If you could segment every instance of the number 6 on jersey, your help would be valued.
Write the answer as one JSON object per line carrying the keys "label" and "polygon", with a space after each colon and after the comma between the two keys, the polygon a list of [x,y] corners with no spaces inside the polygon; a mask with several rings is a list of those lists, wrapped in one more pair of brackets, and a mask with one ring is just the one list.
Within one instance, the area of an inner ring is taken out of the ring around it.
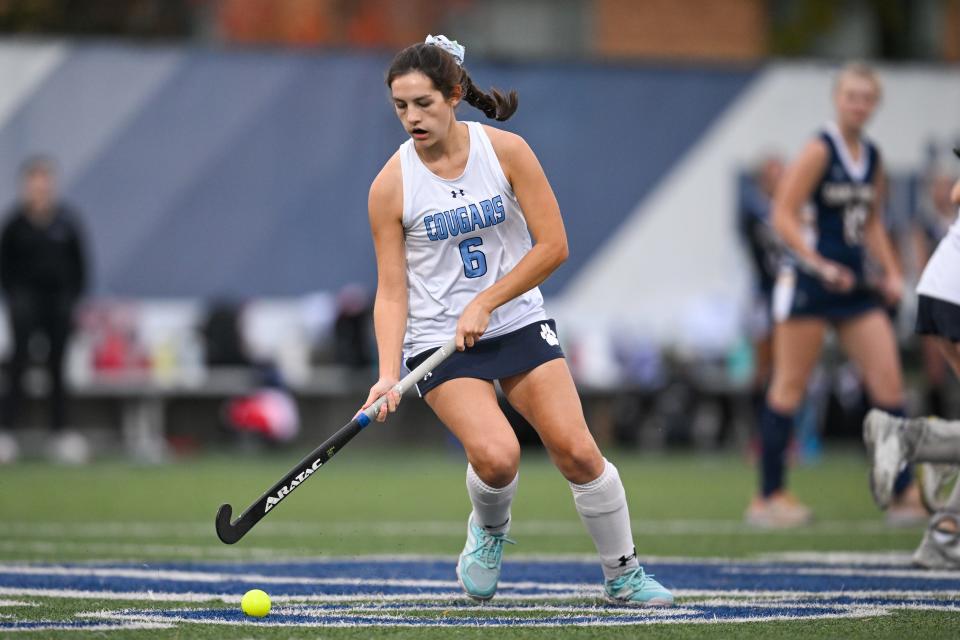
{"label": "number 6 on jersey", "polygon": [[460,242],[458,246],[464,265],[464,273],[467,278],[474,278],[483,276],[487,271],[487,264],[485,254],[480,250],[474,248],[483,244],[482,238],[478,237],[471,237]]}

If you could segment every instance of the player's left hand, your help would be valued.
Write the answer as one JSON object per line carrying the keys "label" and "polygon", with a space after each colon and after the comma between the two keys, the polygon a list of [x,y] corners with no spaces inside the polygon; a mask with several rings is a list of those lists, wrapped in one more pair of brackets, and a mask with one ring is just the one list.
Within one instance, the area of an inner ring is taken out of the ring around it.
{"label": "player's left hand", "polygon": [[458,321],[456,332],[456,347],[459,352],[473,346],[483,334],[488,326],[491,312],[475,297],[465,308]]}

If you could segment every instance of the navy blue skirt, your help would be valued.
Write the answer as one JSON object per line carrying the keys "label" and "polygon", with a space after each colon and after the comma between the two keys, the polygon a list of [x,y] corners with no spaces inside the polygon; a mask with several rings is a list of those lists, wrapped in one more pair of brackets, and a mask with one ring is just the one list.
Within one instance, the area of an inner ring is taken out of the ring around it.
{"label": "navy blue skirt", "polygon": [[[441,383],[456,378],[474,378],[492,381],[529,371],[550,360],[564,357],[556,332],[555,321],[551,319],[533,323],[503,335],[487,339],[482,338],[471,347],[454,353],[417,383],[417,390],[421,397]],[[413,370],[437,349],[433,348],[417,354],[406,360],[406,368]]]}
{"label": "navy blue skirt", "polygon": [[783,307],[774,311],[778,320],[802,317],[820,317],[832,322],[842,321],[862,314],[873,309],[882,308],[882,304],[877,294],[871,290],[859,286],[851,291],[842,293],[828,290],[820,280],[802,271],[797,271],[794,283],[790,286],[789,279],[783,286],[778,282],[779,291],[775,291],[775,298]]}
{"label": "navy blue skirt", "polygon": [[930,335],[943,337],[955,343],[960,343],[960,306],[946,301],[920,294],[918,298],[917,318],[915,332],[920,335]]}

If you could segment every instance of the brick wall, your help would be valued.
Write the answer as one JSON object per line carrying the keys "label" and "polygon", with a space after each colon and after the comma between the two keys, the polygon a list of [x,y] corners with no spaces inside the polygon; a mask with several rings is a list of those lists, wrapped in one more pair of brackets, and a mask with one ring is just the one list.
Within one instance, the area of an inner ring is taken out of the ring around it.
{"label": "brick wall", "polygon": [[943,57],[946,61],[960,62],[960,0],[947,0],[947,6],[945,7]]}
{"label": "brick wall", "polygon": [[765,0],[595,0],[595,53],[603,57],[645,57],[705,60],[757,60],[767,52],[768,15]]}

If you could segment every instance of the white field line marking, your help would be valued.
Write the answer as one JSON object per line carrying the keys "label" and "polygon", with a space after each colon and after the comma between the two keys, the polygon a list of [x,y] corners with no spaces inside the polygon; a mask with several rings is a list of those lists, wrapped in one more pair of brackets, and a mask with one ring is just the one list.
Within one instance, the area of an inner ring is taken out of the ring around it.
{"label": "white field line marking", "polygon": [[[605,609],[588,605],[582,607],[538,607],[534,608],[516,607],[461,607],[449,608],[444,612],[462,618],[464,614],[482,612],[493,618],[511,618],[509,614],[522,613],[548,614],[558,616],[572,616],[585,617],[590,616],[600,618],[609,617],[645,615],[670,618],[684,616],[697,615],[700,610],[681,607],[643,609],[635,607],[631,608]],[[321,609],[317,610],[278,608],[277,613],[284,615],[296,615],[318,619],[347,616],[382,617],[399,620],[414,620],[424,617],[424,613],[436,613],[441,609],[422,609],[414,606],[407,609],[362,608],[336,609]]]}
{"label": "white field line marking", "polygon": [[912,553],[891,551],[887,552],[862,552],[825,551],[821,552],[776,552],[759,554],[753,557],[755,561],[764,562],[810,563],[814,564],[829,565],[837,564],[844,565],[856,564],[861,565],[868,565],[873,564],[882,565],[899,564],[912,566]]}
{"label": "white field line marking", "polygon": [[[266,547],[228,547],[218,542],[209,546],[103,543],[24,541],[20,542],[0,541],[0,550],[19,551],[25,550],[46,553],[69,552],[99,552],[119,554],[133,554],[121,559],[111,558],[95,558],[96,562],[128,562],[132,559],[139,560],[144,556],[158,556],[162,558],[185,557],[214,560],[221,558],[233,561],[239,560],[328,564],[337,563],[398,561],[405,562],[456,562],[457,555],[412,553],[408,554],[366,554],[317,556],[314,549],[305,550],[299,555],[296,549],[287,549],[282,552]],[[548,553],[509,553],[512,560],[537,563],[578,562],[597,564],[599,560],[595,554],[575,553]],[[642,560],[688,564],[726,564],[730,562],[730,558],[702,558],[659,556],[642,556]],[[737,562],[749,562],[739,558]]]}
{"label": "white field line marking", "polygon": [[28,552],[54,554],[67,552],[111,554],[112,557],[123,556],[136,559],[146,556],[173,557],[185,557],[201,559],[260,560],[278,561],[287,560],[302,560],[304,556],[299,556],[289,551],[280,552],[272,548],[256,547],[233,548],[220,544],[208,546],[195,546],[177,545],[92,542],[46,541],[18,541],[2,540],[0,544],[0,552]]}
{"label": "white field line marking", "polygon": [[36,603],[25,602],[21,601],[11,600],[4,600],[0,599],[0,607],[16,607],[33,606],[37,606]]}
{"label": "white field line marking", "polygon": [[[406,562],[456,562],[457,555],[412,553],[333,555],[317,556],[315,550],[305,550],[301,556],[296,549],[289,549],[282,553],[270,548],[260,547],[227,547],[219,543],[211,546],[159,545],[96,543],[93,549],[86,543],[57,543],[51,542],[19,543],[0,541],[0,550],[7,548],[14,550],[21,549],[30,544],[36,545],[36,550],[53,552],[70,550],[91,551],[102,548],[136,551],[145,550],[141,555],[182,556],[215,559],[209,556],[222,556],[230,560],[254,560],[325,564],[393,561]],[[797,552],[767,553],[746,557],[701,557],[645,555],[641,551],[640,559],[643,564],[720,565],[736,564],[747,565],[776,562],[788,564],[804,563],[825,564],[883,564],[912,566],[912,554],[908,552],[878,552],[874,553],[854,552]],[[515,552],[510,549],[509,560],[540,564],[580,562],[587,564],[598,564],[597,555],[590,553],[549,553]],[[97,563],[111,562],[111,558],[96,558]],[[181,549],[186,550],[181,554],[171,553]]]}
{"label": "white field line marking", "polygon": [[[912,552],[848,552],[838,551],[765,553],[748,556],[718,557],[667,556],[657,555],[644,555],[640,549],[639,558],[642,564],[711,565],[734,565],[746,566],[778,563],[787,565],[794,564],[848,565],[853,564],[876,565],[901,565],[912,568]],[[515,552],[510,548],[509,561],[522,561],[530,563],[546,564],[560,562],[581,562],[594,565],[598,560],[596,555],[581,553],[533,553]],[[391,554],[387,555],[372,555],[340,556],[335,560],[328,558],[320,560],[329,562],[344,560],[369,561],[402,559],[445,560],[456,561],[456,556],[427,555],[423,556]]]}
{"label": "white field line marking", "polygon": [[[754,599],[748,600],[724,598],[686,599],[681,605],[691,608],[719,606],[729,607],[733,606],[757,608],[763,609],[787,607],[797,609],[808,609],[859,606],[872,606],[895,607],[901,605],[888,603],[852,602],[847,603],[827,601],[819,601],[815,599],[801,599],[797,600],[777,598],[769,599]],[[960,611],[960,604],[955,605],[930,605],[952,611]],[[922,602],[913,603],[907,602],[903,606],[926,608],[927,604]],[[914,599],[899,599],[903,600],[916,600]]]}
{"label": "white field line marking", "polygon": [[[791,604],[801,602],[823,603],[830,599],[849,598],[856,600],[867,600],[881,598],[892,598],[896,600],[929,600],[932,593],[935,600],[949,601],[949,591],[935,591],[826,591],[822,592],[814,591],[806,591],[801,593],[784,591],[778,592],[774,595],[760,595],[747,599],[740,595],[740,591],[727,591],[724,596],[718,597],[711,596],[701,597],[688,596],[684,598],[684,604],[709,604],[715,600],[722,604],[733,602],[745,603],[750,604],[764,602],[787,602]],[[686,594],[693,593],[692,589],[681,590]]]}
{"label": "white field line marking", "polygon": [[[436,621],[426,624],[419,620],[401,616],[378,615],[367,617],[375,618],[375,622],[363,623],[325,620],[319,617],[316,623],[291,622],[263,620],[257,621],[256,627],[307,627],[340,628],[401,627],[445,628],[454,627],[474,628],[478,627],[501,628],[586,626],[615,626],[645,624],[652,622],[664,622],[663,618],[650,621],[640,619],[628,620],[618,619],[607,621],[602,620],[580,621],[539,622],[526,618],[509,619],[496,625],[482,625],[489,618],[442,620]],[[209,624],[223,626],[247,626],[245,620],[206,619],[200,620],[178,616],[160,615],[155,617],[132,614],[116,613],[107,619],[138,621],[159,620],[170,623]]]}
{"label": "white field line marking", "polygon": [[[380,605],[362,604],[353,606],[343,605],[292,604],[276,608],[277,613],[294,615],[327,616],[332,614],[379,613],[392,612],[399,613],[448,611],[456,613],[471,612],[498,613],[502,612],[561,613],[584,615],[601,615],[634,614],[638,612],[651,611],[628,606],[618,606],[606,604],[571,606],[536,604],[525,606],[515,606],[495,604],[458,606],[451,608],[449,603],[421,603],[410,604],[406,609],[384,603]],[[681,607],[672,607],[668,609],[660,609],[655,611],[668,615],[686,615],[692,611]]]}
{"label": "white field line marking", "polygon": [[[371,554],[332,556],[316,556],[316,549],[301,549],[293,548],[280,550],[268,547],[228,547],[213,540],[210,545],[160,544],[21,540],[0,540],[0,552],[50,554],[74,553],[99,555],[97,562],[141,560],[146,556],[160,559],[241,560],[253,561],[333,563],[392,560],[411,561],[456,561],[456,556],[437,554]],[[911,565],[911,553],[885,553],[869,554],[854,552],[825,552],[821,555],[804,552],[766,553],[759,556],[734,558],[658,556],[643,555],[641,550],[641,563],[700,564],[755,563],[771,562],[837,564],[894,564]],[[546,563],[557,562],[575,562],[596,563],[599,559],[594,554],[572,553],[537,554],[511,551],[509,558],[514,561]]]}
{"label": "white field line marking", "polygon": [[[797,567],[790,570],[793,575],[829,576],[884,577],[907,578],[920,578],[932,580],[957,580],[960,576],[956,571],[946,570],[910,569],[845,568],[823,567]],[[724,573],[774,575],[783,573],[783,569],[762,567],[753,568],[731,567]]]}
{"label": "white field line marking", "polygon": [[[95,559],[97,563],[112,562],[124,563],[150,557],[172,562],[179,558],[192,558],[214,561],[221,559],[233,561],[305,562],[319,564],[395,561],[406,562],[455,562],[458,556],[442,554],[370,554],[317,556],[315,549],[286,549],[282,551],[266,547],[227,547],[218,543],[210,546],[112,543],[96,542],[0,541],[0,551],[24,551],[53,554],[67,552],[109,554]],[[727,565],[733,563],[744,566],[777,562],[788,564],[806,563],[827,565],[872,564],[912,566],[912,554],[908,552],[795,552],[767,553],[746,557],[699,557],[643,555],[641,550],[640,561],[646,565],[666,564]],[[578,562],[595,565],[599,560],[594,553],[542,553],[514,552],[511,548],[510,561],[542,564]],[[92,561],[87,558],[75,562]]]}
{"label": "white field line marking", "polygon": [[[809,526],[795,529],[761,529],[750,526],[739,520],[699,520],[670,519],[666,520],[634,520],[631,527],[637,535],[811,535],[815,536],[854,533],[864,535],[891,534],[891,529],[880,520],[836,520],[816,522]],[[211,536],[212,523],[191,521],[178,523],[115,522],[99,523],[34,523],[16,522],[0,523],[0,535],[13,536],[75,539],[79,537],[101,538],[112,536],[128,538],[207,538]],[[465,529],[461,521],[387,521],[383,522],[361,521],[354,522],[333,521],[322,523],[265,523],[257,528],[264,535],[291,537],[310,537],[316,535],[364,535],[389,537],[401,535],[446,537],[464,535]],[[517,521],[511,528],[512,534],[556,537],[586,536],[586,532],[581,523],[573,520],[538,520],[534,521]]]}
{"label": "white field line marking", "polygon": [[[745,616],[730,618],[698,618],[676,620],[682,624],[703,624],[777,621],[876,617],[890,614],[890,608],[884,606],[858,605],[854,606],[842,605],[837,612],[800,616],[784,614],[762,617]],[[517,618],[495,619],[507,623],[498,625],[493,628],[511,627],[615,626],[661,624],[669,621],[663,610],[645,610],[639,609],[632,619],[624,620],[622,616],[606,620],[540,622],[526,617]],[[483,626],[484,618],[443,620],[432,619],[429,625],[408,617],[392,615],[369,616],[377,619],[375,623],[362,623],[334,621],[318,618],[317,625],[325,628],[340,627],[454,627]],[[245,626],[244,620],[199,619],[165,615],[152,616],[115,612],[108,618],[117,620],[148,621],[156,620],[173,623],[212,624],[227,626]],[[257,626],[315,626],[306,624],[264,620],[257,622]]]}
{"label": "white field line marking", "polygon": [[847,597],[852,598],[885,598],[902,600],[913,599],[947,599],[960,597],[960,590],[907,591],[899,590],[856,590],[850,589],[835,591],[807,591],[785,590],[781,591],[771,590],[745,590],[741,589],[721,590],[699,589],[676,589],[672,591],[676,597],[691,598],[725,597],[746,598],[779,598],[783,599],[806,598],[822,598],[826,599]]}
{"label": "white field line marking", "polygon": [[[459,584],[454,580],[403,579],[322,578],[205,572],[124,568],[75,567],[15,565],[0,565],[0,574],[58,576],[101,577],[115,577],[146,580],[162,580],[174,582],[195,582],[218,583],[230,581],[269,584],[333,585],[457,589]],[[500,583],[500,588],[524,590],[535,589],[550,591],[574,591],[597,588],[595,584],[581,583],[544,583],[529,581],[511,582],[505,581]]]}
{"label": "white field line marking", "polygon": [[[474,611],[489,613],[506,612],[574,612],[586,615],[594,611],[607,614],[637,612],[637,607],[611,605],[604,601],[595,605],[585,604],[576,606],[535,603],[526,605],[493,603],[489,604],[460,606],[450,609],[450,603],[445,602],[358,604],[341,603],[335,604],[288,604],[275,608],[279,613],[314,615],[321,611],[325,616],[331,613],[382,612],[409,610],[424,611],[442,611],[449,610],[457,612]],[[685,599],[681,606],[669,608],[671,612],[706,606],[746,606],[762,608],[775,608],[787,605],[794,608],[817,608],[837,606],[848,606],[878,603],[850,602],[833,602],[812,597],[802,598],[789,598],[781,597],[754,599],[713,597]],[[945,599],[945,604],[929,606],[952,611],[960,610],[960,603],[949,604]],[[921,602],[929,598],[897,598],[896,600]],[[926,607],[928,603],[924,602],[922,606]]]}
{"label": "white field line marking", "polygon": [[52,621],[45,626],[33,626],[18,628],[7,628],[1,629],[3,633],[48,631],[109,631],[132,630],[145,630],[168,629],[172,628],[176,625],[166,622],[144,621],[129,622],[121,620],[114,624],[105,623],[80,627],[69,626],[66,623],[58,625]]}
{"label": "white field line marking", "polygon": [[[132,601],[181,602],[208,602],[215,601],[238,605],[242,594],[228,595],[220,593],[198,593],[194,592],[180,593],[133,591],[124,592],[116,591],[92,591],[72,589],[49,589],[0,587],[0,594],[23,597],[40,597]],[[455,603],[469,600],[459,589],[456,593],[382,594],[311,594],[293,595],[271,594],[271,600],[276,603],[327,603],[331,604],[356,602],[367,603],[372,601],[387,602],[446,602]],[[560,592],[545,594],[514,594],[506,592],[499,595],[505,600],[518,601],[570,600],[596,597],[599,601],[601,594],[597,586],[590,593],[576,592]]]}
{"label": "white field line marking", "polygon": [[267,584],[334,585],[373,585],[444,588],[452,589],[458,586],[456,580],[394,579],[325,578],[271,576],[259,574],[240,574],[171,570],[158,570],[127,568],[114,568],[13,565],[0,565],[0,574],[57,576],[98,577],[114,577],[145,580],[161,580],[175,582],[190,582],[219,583],[227,581],[256,582]]}
{"label": "white field line marking", "polygon": [[[793,591],[674,589],[674,595],[679,598],[733,598],[792,599],[829,598],[885,598],[899,600],[917,600],[928,599],[937,600],[960,599],[960,590],[905,591],[891,590]],[[172,593],[152,591],[98,591],[94,590],[0,587],[0,596],[136,601],[173,602],[220,602],[235,604],[240,602],[241,594],[229,595],[218,593]],[[278,604],[321,603],[328,604],[369,603],[373,602],[396,603],[440,602],[461,603],[467,600],[465,594],[459,592],[446,594],[301,594],[295,595],[271,594],[271,600]],[[578,591],[531,594],[517,594],[506,592],[497,595],[501,602],[556,601],[601,598],[599,587],[593,587],[587,593]]]}
{"label": "white field line marking", "polygon": [[[0,565],[0,574],[121,578],[178,582],[194,582],[219,583],[232,581],[265,584],[332,585],[434,588],[454,589],[458,586],[455,580],[412,579],[312,577],[273,575],[254,573],[240,573],[123,567],[75,566],[50,566],[13,563]],[[862,577],[885,577],[918,578],[936,580],[957,580],[957,572],[913,569],[878,569],[873,567],[851,568],[817,567],[801,567],[789,568],[792,575],[820,575]],[[518,590],[538,589],[548,591],[575,591],[594,588],[591,583],[538,582],[534,581],[503,581],[500,587]],[[733,565],[724,569],[724,573],[773,575],[783,573],[784,567],[774,567]]]}
{"label": "white field line marking", "polygon": [[[240,594],[234,597],[211,593],[173,593],[149,591],[136,591],[127,592],[66,589],[51,589],[0,587],[0,595],[6,595],[24,597],[106,600],[113,600],[137,602],[194,602],[198,603],[207,602],[240,602]],[[272,600],[277,600],[277,596],[271,596]]]}

